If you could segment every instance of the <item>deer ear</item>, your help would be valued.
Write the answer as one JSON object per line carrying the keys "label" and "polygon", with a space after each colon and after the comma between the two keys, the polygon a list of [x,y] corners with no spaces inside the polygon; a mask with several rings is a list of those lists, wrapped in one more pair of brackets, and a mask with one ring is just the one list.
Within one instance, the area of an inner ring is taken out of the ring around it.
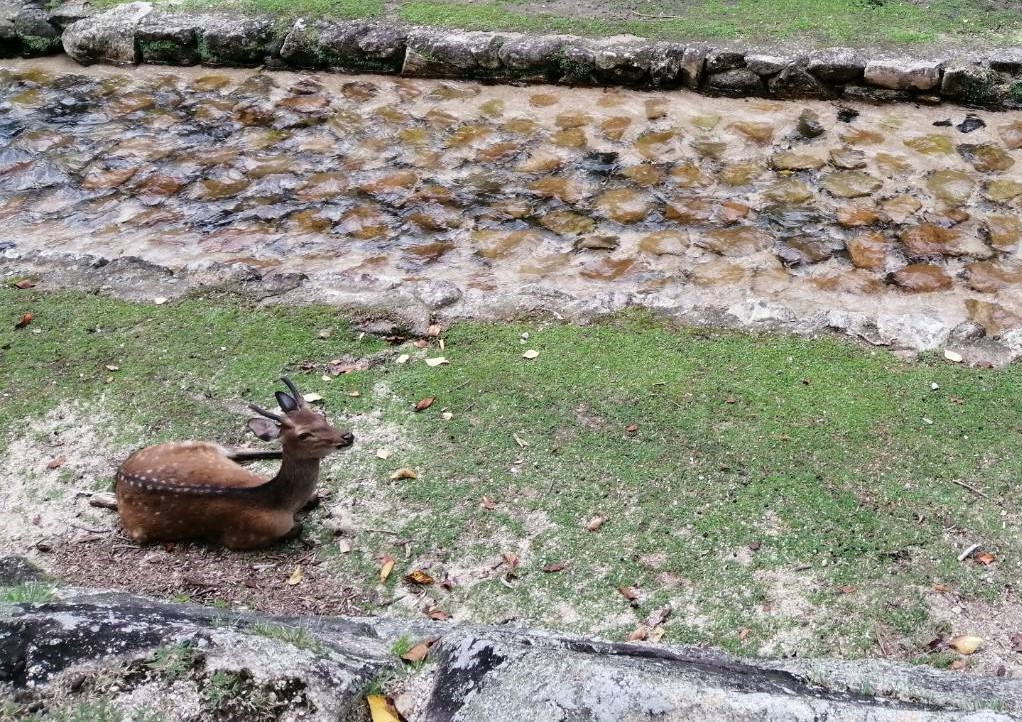
{"label": "deer ear", "polygon": [[248,428],[258,438],[264,441],[271,441],[279,437],[281,429],[277,424],[270,420],[259,418],[251,418],[247,423]]}
{"label": "deer ear", "polygon": [[275,394],[277,401],[280,407],[285,413],[289,413],[298,409],[299,407],[298,402],[291,396],[283,392],[275,392]]}

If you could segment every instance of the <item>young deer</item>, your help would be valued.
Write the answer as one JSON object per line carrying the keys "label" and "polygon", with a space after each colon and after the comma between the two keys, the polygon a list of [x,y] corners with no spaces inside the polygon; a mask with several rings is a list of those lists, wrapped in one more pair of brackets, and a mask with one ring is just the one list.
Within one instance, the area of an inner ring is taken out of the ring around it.
{"label": "young deer", "polygon": [[[282,380],[291,393],[275,392],[282,414],[277,415],[252,404],[248,407],[265,418],[251,418],[247,426],[262,440],[281,440],[282,452],[224,448],[216,443],[196,441],[174,442],[152,446],[134,453],[120,467],[114,480],[121,521],[129,536],[137,543],[206,539],[236,550],[264,547],[301,531],[294,514],[308,502],[317,484],[320,460],[336,450],[351,446],[354,438],[351,432],[336,429],[324,416],[310,408],[295,385],[286,376]],[[269,481],[243,468],[238,462],[270,458],[282,458],[280,471]]]}

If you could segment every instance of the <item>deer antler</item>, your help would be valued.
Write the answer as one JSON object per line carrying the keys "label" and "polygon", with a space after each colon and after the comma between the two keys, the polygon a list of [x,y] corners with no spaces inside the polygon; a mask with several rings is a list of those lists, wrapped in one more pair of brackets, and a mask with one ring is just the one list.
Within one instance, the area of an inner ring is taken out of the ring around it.
{"label": "deer antler", "polygon": [[306,407],[307,403],[295,384],[286,376],[282,376],[281,381],[287,386],[293,397],[300,407]]}

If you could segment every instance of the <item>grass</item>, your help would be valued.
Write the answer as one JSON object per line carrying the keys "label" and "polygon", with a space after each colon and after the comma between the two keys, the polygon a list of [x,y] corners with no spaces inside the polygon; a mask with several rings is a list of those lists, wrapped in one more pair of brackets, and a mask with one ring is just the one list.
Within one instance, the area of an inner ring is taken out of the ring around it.
{"label": "grass", "polygon": [[16,604],[39,604],[54,600],[54,592],[51,585],[37,582],[26,582],[14,586],[6,587],[0,587],[0,602]]}
{"label": "grass", "polygon": [[170,684],[186,676],[194,666],[200,655],[193,642],[185,641],[169,646],[160,648],[155,651],[151,660],[146,663],[147,668],[158,674]]}
{"label": "grass", "polygon": [[[102,411],[103,425],[82,430],[134,446],[175,438],[211,438],[227,444],[241,442],[243,417],[227,409],[240,398],[266,404],[282,371],[321,396],[331,417],[348,416],[357,436],[355,449],[333,459],[322,474],[333,504],[350,507],[357,527],[390,529],[395,535],[357,534],[355,552],[341,555],[313,516],[309,534],[321,540],[319,569],[369,593],[378,587],[379,559],[387,553],[400,560],[379,594],[404,595],[402,578],[414,568],[427,568],[436,579],[452,574],[453,589],[423,589],[444,610],[487,623],[511,616],[536,624],[621,638],[643,617],[668,602],[676,609],[664,640],[718,645],[741,653],[799,652],[853,657],[875,653],[878,629],[902,646],[908,658],[922,657],[939,624],[926,601],[927,589],[939,582],[960,599],[996,607],[1004,596],[1017,602],[1019,515],[1020,423],[1016,407],[1022,367],[976,371],[928,357],[915,364],[843,342],[675,328],[647,314],[628,314],[585,327],[536,321],[458,324],[443,333],[450,366],[428,367],[420,358],[441,352],[405,346],[390,351],[414,354],[407,365],[386,364],[324,382],[319,378],[329,360],[389,352],[383,341],[356,333],[335,308],[253,308],[227,298],[195,298],[155,307],[78,294],[0,290],[0,360],[5,370],[0,416],[4,442],[63,402]],[[975,540],[999,560],[987,568],[956,556]],[[498,560],[505,551],[521,555],[515,577],[504,579]],[[635,608],[615,591],[622,584],[640,589]],[[14,331],[12,323],[30,310],[36,316],[28,329]],[[398,467],[413,467],[418,478],[392,481]],[[585,522],[598,514],[608,518],[599,531],[587,531]],[[415,414],[414,402],[435,396],[433,407]],[[954,483],[960,479],[984,492],[981,497]],[[378,445],[394,452],[386,461],[374,455]],[[520,357],[527,347],[540,352],[533,362]],[[559,573],[542,571],[553,562],[568,565]]]}
{"label": "grass", "polygon": [[[663,39],[746,40],[754,42],[787,42],[795,40],[811,43],[864,45],[869,44],[902,45],[953,43],[965,45],[978,40],[986,44],[1014,44],[1022,39],[1022,12],[997,8],[987,0],[933,0],[925,4],[906,0],[749,0],[741,2],[722,0],[674,0],[666,3],[649,0],[612,0],[600,4],[597,12],[582,10],[566,3],[542,4],[524,0],[492,0],[468,3],[457,0],[401,0],[386,6],[379,0],[228,0],[185,0],[184,6],[199,10],[213,7],[290,17],[386,17],[417,24],[474,29],[532,32],[561,32],[587,36],[603,36],[624,33]],[[102,0],[108,5],[127,0]]]}
{"label": "grass", "polygon": [[279,625],[272,625],[260,623],[255,623],[245,628],[249,633],[286,642],[298,648],[324,654],[326,650],[323,644],[305,629],[298,627]]}

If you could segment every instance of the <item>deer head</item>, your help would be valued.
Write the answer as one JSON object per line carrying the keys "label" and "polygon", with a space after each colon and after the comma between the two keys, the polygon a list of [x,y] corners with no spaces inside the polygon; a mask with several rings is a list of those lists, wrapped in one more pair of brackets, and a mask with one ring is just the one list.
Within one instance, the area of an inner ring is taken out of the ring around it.
{"label": "deer head", "polygon": [[278,391],[275,396],[283,414],[273,413],[253,404],[248,407],[265,418],[251,418],[247,426],[257,437],[265,441],[280,439],[285,456],[295,459],[322,459],[334,451],[352,446],[354,436],[350,431],[338,429],[329,423],[325,416],[311,408],[293,382],[287,377],[281,378],[291,394]]}

